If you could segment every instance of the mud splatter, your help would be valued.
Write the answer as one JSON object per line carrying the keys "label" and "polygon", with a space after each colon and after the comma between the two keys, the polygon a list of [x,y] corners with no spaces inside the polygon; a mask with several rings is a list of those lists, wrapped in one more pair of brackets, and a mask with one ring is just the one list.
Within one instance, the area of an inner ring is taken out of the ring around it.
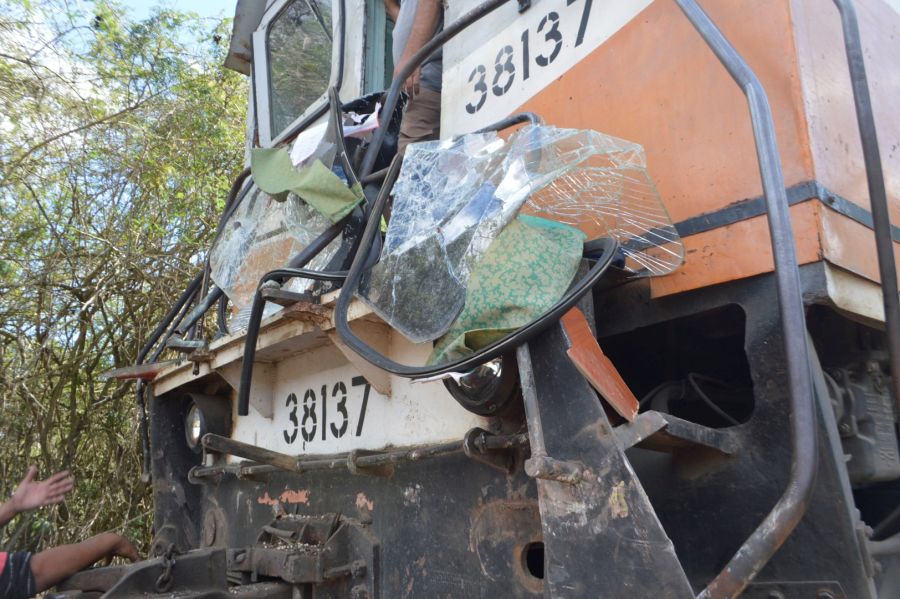
{"label": "mud splatter", "polygon": [[356,507],[361,510],[365,509],[370,512],[374,510],[374,501],[368,499],[364,493],[360,492],[356,498]]}
{"label": "mud splatter", "polygon": [[421,486],[417,484],[406,488],[403,491],[404,504],[408,506],[412,505],[419,506],[420,504],[420,496]]}
{"label": "mud splatter", "polygon": [[612,489],[608,502],[611,513],[615,518],[625,518],[629,515],[629,510],[627,502],[625,498],[625,485],[624,481],[619,481]]}
{"label": "mud splatter", "polygon": [[309,490],[293,490],[287,489],[276,498],[271,498],[267,492],[257,500],[258,504],[273,506],[281,504],[309,504]]}

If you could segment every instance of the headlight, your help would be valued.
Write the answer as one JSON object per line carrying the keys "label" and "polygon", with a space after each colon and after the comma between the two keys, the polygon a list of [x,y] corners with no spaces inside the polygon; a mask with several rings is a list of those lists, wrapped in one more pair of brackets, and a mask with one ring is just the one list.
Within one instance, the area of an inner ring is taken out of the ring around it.
{"label": "headlight", "polygon": [[203,414],[197,404],[192,402],[185,418],[185,433],[188,446],[195,451],[199,452],[201,448],[200,443],[203,436],[206,432],[206,426]]}
{"label": "headlight", "polygon": [[229,436],[231,432],[231,400],[224,397],[190,393],[186,399],[188,406],[184,421],[185,437],[188,446],[194,451],[198,453],[202,452],[202,438],[209,433],[224,436]]}
{"label": "headlight", "polygon": [[509,355],[501,358],[497,358],[479,366],[455,380],[451,378],[444,379],[445,386],[453,397],[465,408],[473,413],[485,416],[496,415],[502,410],[513,396],[517,381],[517,370],[515,358]]}

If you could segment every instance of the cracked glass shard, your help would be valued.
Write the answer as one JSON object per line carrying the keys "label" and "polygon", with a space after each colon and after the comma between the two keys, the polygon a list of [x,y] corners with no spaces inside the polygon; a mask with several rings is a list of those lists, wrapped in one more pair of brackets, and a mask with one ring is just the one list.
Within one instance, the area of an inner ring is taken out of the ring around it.
{"label": "cracked glass shard", "polygon": [[[226,222],[221,234],[214,243],[210,252],[211,277],[214,283],[226,293],[236,313],[229,324],[231,332],[246,328],[253,297],[260,279],[266,272],[287,264],[291,258],[302,250],[331,225],[330,221],[294,194],[289,193],[285,201],[280,201],[254,187],[243,200]],[[307,268],[322,270],[338,250],[341,242],[338,238],[308,264]],[[292,278],[283,288],[289,291],[304,292],[312,285],[312,281]],[[282,308],[277,304],[267,303],[263,316],[269,316]]]}
{"label": "cracked glass shard", "polygon": [[506,142],[494,133],[464,135],[455,139],[409,145],[399,178],[394,186],[391,216],[380,260],[367,274],[357,293],[378,315],[415,343],[433,340],[447,332],[464,306],[470,272],[503,228],[520,212],[574,226],[590,238],[613,237],[620,242],[620,255],[615,264],[635,276],[665,275],[681,265],[684,249],[646,169],[643,149],[637,144],[591,131],[529,125],[512,134]]}
{"label": "cracked glass shard", "polygon": [[484,252],[505,224],[514,217],[525,196],[518,198],[506,192],[514,186],[504,182],[503,164],[507,156],[506,143],[494,133],[469,135],[451,140],[417,143],[408,147],[402,171],[394,186],[391,216],[380,261],[368,274],[361,287],[361,297],[379,315],[414,343],[435,339],[447,331],[464,306],[466,285],[471,267]]}
{"label": "cracked glass shard", "polygon": [[620,259],[614,264],[635,276],[659,276],[669,274],[682,264],[684,255],[683,245],[647,169],[644,151],[641,145],[588,130],[545,128],[541,153],[547,162],[558,167],[548,165],[545,170],[554,174],[531,194],[521,212],[571,225],[581,229],[589,239],[613,236],[619,243]]}

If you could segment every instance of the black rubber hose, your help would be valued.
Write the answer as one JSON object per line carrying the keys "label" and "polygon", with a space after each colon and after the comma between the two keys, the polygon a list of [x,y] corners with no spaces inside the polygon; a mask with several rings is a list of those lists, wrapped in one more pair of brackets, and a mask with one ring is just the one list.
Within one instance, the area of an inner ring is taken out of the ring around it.
{"label": "black rubber hose", "polygon": [[237,206],[237,198],[238,194],[242,188],[245,181],[251,174],[251,170],[248,166],[239,173],[233,182],[226,200],[222,215],[217,226],[216,236],[218,237],[228,218]]}
{"label": "black rubber hose", "polygon": [[527,122],[533,125],[538,125],[542,123],[542,119],[537,114],[530,112],[524,112],[511,115],[493,124],[473,132],[479,134],[498,131],[523,123]]}
{"label": "black rubber hose", "polygon": [[145,344],[140,350],[136,360],[136,364],[142,364],[147,355],[172,321],[181,310],[185,304],[192,298],[201,284],[203,279],[203,272],[196,275],[157,326]]}
{"label": "black rubber hose", "polygon": [[190,300],[185,305],[172,322],[171,325],[154,351],[150,356],[149,360],[151,363],[156,361],[162,353],[166,349],[166,345],[169,339],[175,334],[178,329],[180,324],[190,311],[190,306],[195,296],[191,296]]}
{"label": "black rubber hose", "polygon": [[601,242],[604,252],[585,276],[569,289],[560,301],[535,320],[503,338],[461,359],[439,365],[416,367],[397,363],[373,349],[353,333],[347,317],[349,305],[362,277],[367,255],[379,230],[380,219],[385,207],[393,184],[398,174],[400,161],[395,158],[375,204],[360,243],[360,250],[356,254],[338,298],[334,313],[336,331],[344,343],[365,360],[377,367],[391,373],[410,378],[419,378],[439,375],[451,372],[468,371],[483,363],[510,351],[548,328],[570,309],[596,284],[612,262],[618,247],[617,241],[610,238]]}
{"label": "black rubber hose", "polygon": [[224,293],[219,299],[217,306],[217,322],[219,335],[228,335],[229,331],[227,323],[227,307],[229,299]]}
{"label": "black rubber hose", "polygon": [[345,273],[331,273],[307,270],[302,268],[319,253],[341,233],[345,222],[349,216],[332,225],[291,260],[288,267],[266,274],[261,280],[254,296],[244,343],[244,350],[238,394],[238,414],[244,416],[248,414],[249,408],[249,399],[256,348],[263,311],[266,302],[261,293],[261,286],[267,282],[279,278],[272,273],[290,273],[285,278],[300,277],[321,280],[343,280]]}
{"label": "black rubber hose", "polygon": [[223,296],[224,292],[218,287],[214,287],[196,306],[186,317],[176,330],[179,333],[183,334],[193,327],[214,304]]}
{"label": "black rubber hose", "polygon": [[[183,313],[183,309],[193,297],[202,283],[203,273],[199,273],[189,284],[154,330],[150,337],[139,352],[135,364],[142,364],[153,347],[179,313]],[[142,478],[145,482],[149,482],[150,474],[150,461],[149,428],[148,418],[144,396],[144,386],[142,381],[138,381],[135,392],[135,397],[139,415],[139,434],[141,438],[142,452]]]}

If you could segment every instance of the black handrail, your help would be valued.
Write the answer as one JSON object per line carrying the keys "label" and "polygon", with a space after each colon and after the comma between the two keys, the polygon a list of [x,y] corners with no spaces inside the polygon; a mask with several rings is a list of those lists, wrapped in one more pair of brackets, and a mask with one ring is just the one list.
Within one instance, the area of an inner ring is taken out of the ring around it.
{"label": "black handrail", "polygon": [[790,479],[782,496],[763,521],[738,550],[725,567],[698,596],[702,599],[730,598],[739,595],[789,536],[805,512],[814,487],[817,467],[817,449],[815,407],[806,338],[806,327],[798,265],[787,197],[771,111],[765,91],[755,74],[695,0],[674,0],[747,97],[767,211],[767,215],[775,268],[775,276],[787,371],[791,411],[791,439],[792,453]]}
{"label": "black handrail", "polygon": [[868,86],[864,59],[856,13],[852,0],[833,0],[841,16],[843,33],[865,165],[883,299],[892,384],[892,392],[896,407],[900,412],[900,296],[898,292],[898,282],[887,197],[871,100]]}

